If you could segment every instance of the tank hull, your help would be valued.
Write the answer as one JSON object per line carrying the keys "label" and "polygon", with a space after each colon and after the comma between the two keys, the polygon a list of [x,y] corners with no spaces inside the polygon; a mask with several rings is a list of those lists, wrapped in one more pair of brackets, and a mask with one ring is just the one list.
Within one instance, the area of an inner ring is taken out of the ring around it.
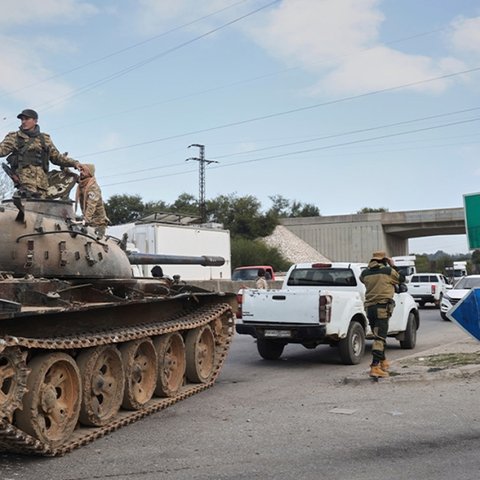
{"label": "tank hull", "polygon": [[11,204],[3,204],[0,210],[0,312],[0,451],[51,456],[61,455],[212,386],[225,360],[234,332],[235,295],[208,291],[164,278],[132,278],[130,271],[130,262],[118,241],[97,238],[92,229],[72,224],[73,210],[68,202],[43,202],[36,200],[23,209]]}

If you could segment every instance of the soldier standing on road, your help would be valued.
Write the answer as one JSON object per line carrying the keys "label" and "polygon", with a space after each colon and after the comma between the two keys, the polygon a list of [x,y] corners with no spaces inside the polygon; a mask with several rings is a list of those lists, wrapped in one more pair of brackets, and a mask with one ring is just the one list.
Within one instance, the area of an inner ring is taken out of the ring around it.
{"label": "soldier standing on road", "polygon": [[10,132],[0,144],[0,157],[9,155],[7,159],[13,173],[18,179],[18,190],[25,195],[40,198],[46,198],[49,185],[48,176],[49,162],[62,167],[73,167],[77,169],[81,163],[60,153],[53,143],[49,135],[41,132],[38,123],[38,115],[36,111],[29,109],[25,109],[17,116],[21,121],[21,126],[17,132]]}
{"label": "soldier standing on road", "polygon": [[268,289],[268,285],[267,281],[265,277],[265,269],[261,268],[259,268],[257,273],[256,286],[257,289]]}
{"label": "soldier standing on road", "polygon": [[374,341],[372,347],[372,360],[370,372],[370,377],[376,378],[389,376],[388,369],[390,363],[386,360],[385,353],[386,340],[388,332],[389,319],[392,315],[395,303],[393,299],[395,291],[395,286],[405,281],[405,277],[397,270],[392,259],[387,257],[385,251],[378,251],[373,253],[372,258],[368,264],[368,266],[361,274],[360,279],[365,285],[366,289],[365,296],[365,308],[371,329],[374,336]]}
{"label": "soldier standing on road", "polygon": [[99,237],[104,237],[108,220],[103,202],[101,190],[95,178],[95,166],[92,164],[82,164],[79,166],[80,174],[79,183],[76,194],[76,207],[80,204],[84,219],[85,224],[91,226],[96,227],[96,231]]}

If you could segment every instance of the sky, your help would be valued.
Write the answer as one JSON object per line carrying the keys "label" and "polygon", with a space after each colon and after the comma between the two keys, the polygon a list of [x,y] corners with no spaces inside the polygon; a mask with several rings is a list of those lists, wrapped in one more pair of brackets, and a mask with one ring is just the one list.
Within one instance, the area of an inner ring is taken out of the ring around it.
{"label": "sky", "polygon": [[[199,196],[199,162],[187,158],[198,158],[199,149],[188,145],[205,144],[205,159],[213,161],[205,169],[205,197],[231,194],[256,196],[267,211],[274,195],[318,206],[322,215],[352,214],[364,207],[385,208],[391,211],[462,207],[464,194],[480,192],[480,2],[476,0],[115,0],[3,0],[0,23],[0,138],[19,127],[16,115],[26,107],[38,110],[40,130],[48,133],[59,150],[84,163],[94,163],[105,201],[115,194],[140,195],[144,201],[173,202],[182,193]],[[469,252],[464,234],[410,240],[410,252],[431,253],[441,249],[449,253]]]}

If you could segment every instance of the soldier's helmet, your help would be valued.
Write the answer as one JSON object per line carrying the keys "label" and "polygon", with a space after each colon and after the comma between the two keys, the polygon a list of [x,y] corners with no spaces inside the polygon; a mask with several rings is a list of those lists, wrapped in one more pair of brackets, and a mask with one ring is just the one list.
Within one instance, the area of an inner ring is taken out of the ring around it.
{"label": "soldier's helmet", "polygon": [[21,113],[17,115],[17,118],[20,119],[23,117],[34,118],[32,119],[38,120],[38,114],[35,110],[29,109],[24,109]]}

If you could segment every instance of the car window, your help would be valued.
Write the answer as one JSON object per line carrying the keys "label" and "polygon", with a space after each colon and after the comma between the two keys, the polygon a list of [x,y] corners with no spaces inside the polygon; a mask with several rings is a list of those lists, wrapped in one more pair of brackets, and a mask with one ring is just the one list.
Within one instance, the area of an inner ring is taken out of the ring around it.
{"label": "car window", "polygon": [[298,268],[291,271],[287,284],[290,286],[356,286],[357,284],[353,271],[349,269],[330,268],[326,269]]}
{"label": "car window", "polygon": [[463,278],[459,280],[457,284],[455,286],[456,289],[469,289],[476,288],[480,287],[480,277],[473,277],[475,278],[469,277],[463,277]]}

